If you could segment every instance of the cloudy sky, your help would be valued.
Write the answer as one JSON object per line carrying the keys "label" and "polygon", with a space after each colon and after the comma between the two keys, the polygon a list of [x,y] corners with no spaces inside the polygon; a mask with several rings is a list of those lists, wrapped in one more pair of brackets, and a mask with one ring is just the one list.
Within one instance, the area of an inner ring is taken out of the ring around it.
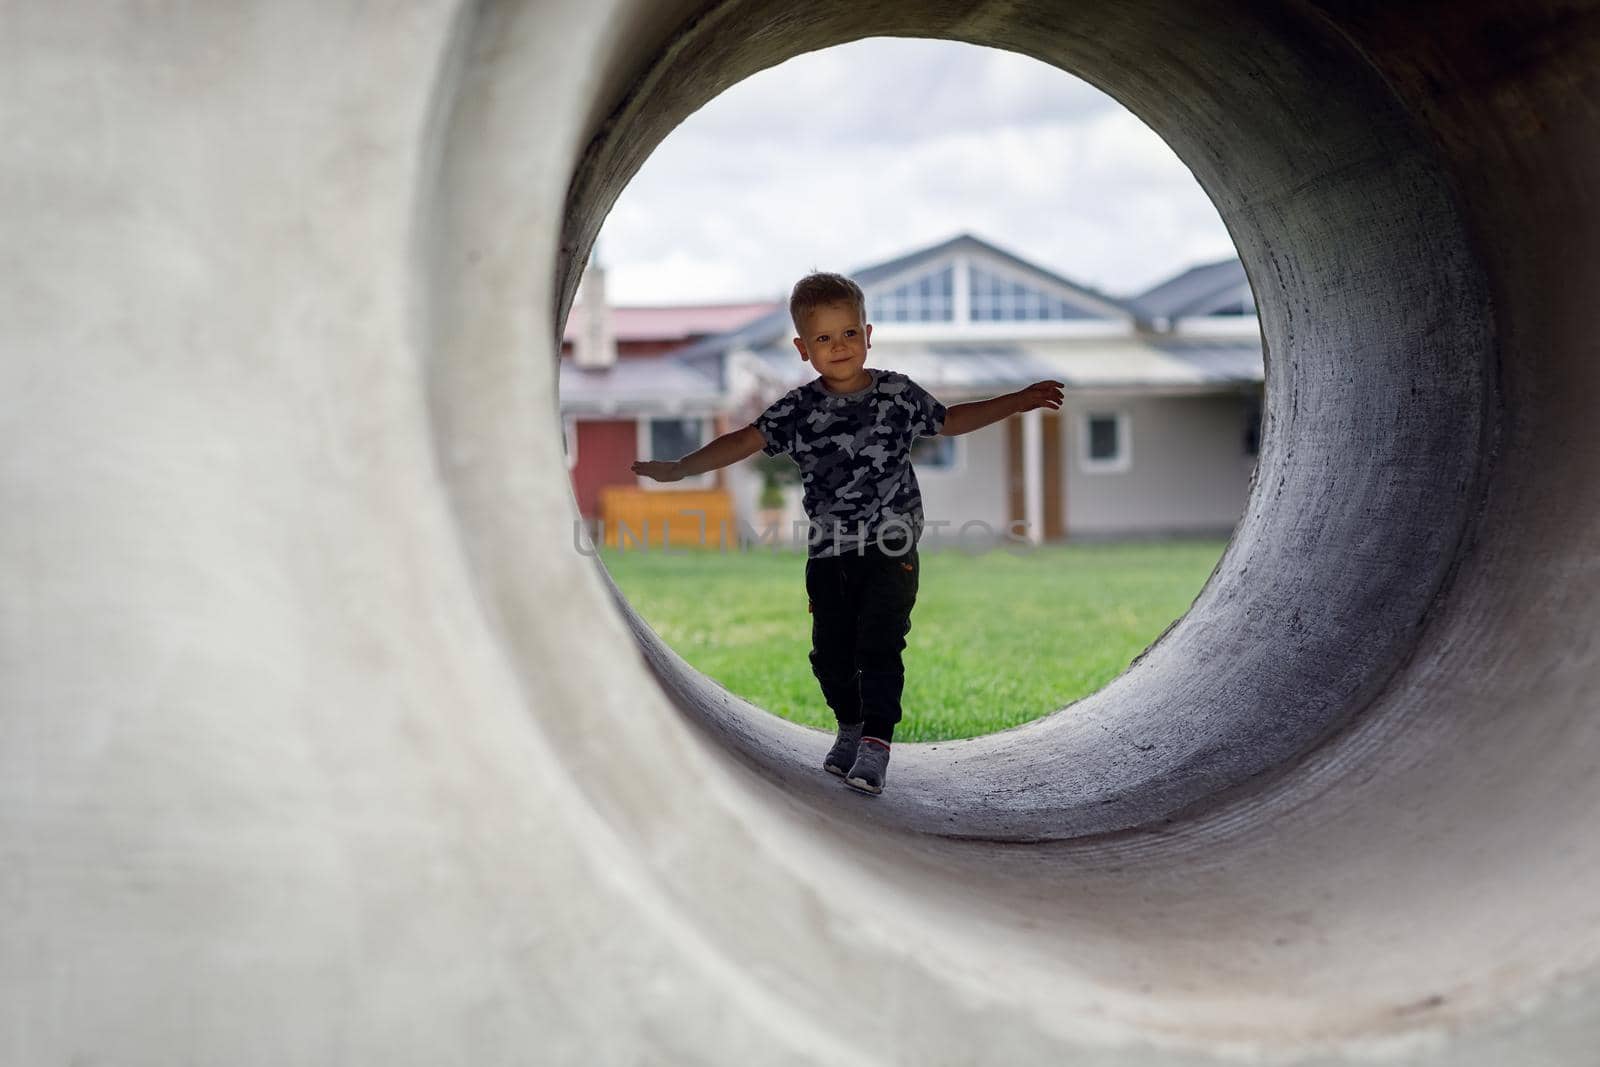
{"label": "cloudy sky", "polygon": [[1057,69],[1015,54],[941,41],[873,39],[795,58],[731,88],[690,118],[663,142],[620,197],[601,233],[599,247],[613,303],[638,304],[783,299],[794,279],[812,269],[852,271],[967,231],[1075,280],[1121,296],[1137,292],[1188,266],[1234,254],[1221,220],[1187,169],[1151,131],[1107,96]]}

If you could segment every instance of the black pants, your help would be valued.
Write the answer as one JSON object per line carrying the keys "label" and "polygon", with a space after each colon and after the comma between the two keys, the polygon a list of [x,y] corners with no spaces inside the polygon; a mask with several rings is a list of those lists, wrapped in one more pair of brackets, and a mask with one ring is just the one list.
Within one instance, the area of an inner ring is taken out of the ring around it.
{"label": "black pants", "polygon": [[809,658],[825,699],[841,724],[865,721],[865,735],[891,740],[895,725],[900,719],[904,672],[902,657],[918,587],[920,564],[915,546],[897,557],[869,543],[860,555],[853,553],[807,559],[805,579],[812,617],[812,648]]}

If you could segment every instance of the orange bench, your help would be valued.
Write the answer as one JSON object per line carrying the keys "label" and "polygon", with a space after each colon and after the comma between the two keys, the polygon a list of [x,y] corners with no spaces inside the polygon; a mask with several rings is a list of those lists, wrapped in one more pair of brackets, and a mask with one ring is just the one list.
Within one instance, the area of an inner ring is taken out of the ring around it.
{"label": "orange bench", "polygon": [[659,490],[611,485],[600,490],[600,518],[603,528],[603,543],[608,547],[637,548],[646,547],[737,548],[737,523],[731,494],[725,490]]}

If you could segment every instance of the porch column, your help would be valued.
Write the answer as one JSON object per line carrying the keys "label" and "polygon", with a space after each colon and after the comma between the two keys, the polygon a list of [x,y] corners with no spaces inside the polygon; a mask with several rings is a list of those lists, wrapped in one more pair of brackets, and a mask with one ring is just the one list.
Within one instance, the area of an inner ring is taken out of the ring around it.
{"label": "porch column", "polygon": [[1035,545],[1042,543],[1044,532],[1044,497],[1042,451],[1042,422],[1041,409],[1033,409],[1023,414],[1022,443],[1024,486],[1024,517],[1028,542]]}

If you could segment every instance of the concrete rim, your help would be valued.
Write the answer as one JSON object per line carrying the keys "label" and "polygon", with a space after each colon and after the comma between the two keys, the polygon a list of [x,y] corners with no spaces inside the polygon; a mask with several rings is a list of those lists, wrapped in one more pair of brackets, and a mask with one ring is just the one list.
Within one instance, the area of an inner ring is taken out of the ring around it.
{"label": "concrete rim", "polygon": [[[1500,69],[1496,85],[1473,85],[1467,33],[1431,37],[1425,17],[1339,15],[1311,6],[1235,5],[1197,12],[1175,3],[1073,6],[1070,39],[1056,4],[810,6],[801,14],[757,2],[631,12],[615,33],[614,68],[557,103],[588,123],[566,219],[537,222],[561,268],[535,286],[563,308],[605,206],[668,128],[729,82],[797,52],[872,34],[941,36],[1022,51],[1087,76],[1148,121],[1194,169],[1232,230],[1256,289],[1269,351],[1269,421],[1252,505],[1210,584],[1187,617],[1130,672],[1066,716],[938,752],[897,750],[893,799],[866,810],[809,786],[808,736],[759,717],[693,675],[628,619],[667,695],[750,776],[727,787],[765,832],[849,861],[906,914],[942,919],[926,958],[976,962],[1033,1028],[1107,1063],[1205,1062],[1245,1054],[1334,1063],[1377,1054],[1487,1064],[1510,1049],[1566,1055],[1595,1031],[1590,1009],[1546,1005],[1542,1029],[1514,1016],[1594,967],[1594,935],[1573,933],[1596,868],[1576,798],[1555,808],[1556,854],[1531,848],[1526,820],[1552,788],[1526,769],[1534,751],[1573,798],[1592,796],[1576,680],[1589,677],[1594,656],[1566,646],[1536,729],[1497,714],[1530,676],[1475,656],[1511,634],[1485,610],[1501,586],[1535,587],[1553,572],[1518,571],[1513,539],[1539,527],[1545,548],[1571,559],[1570,512],[1556,513],[1525,472],[1542,458],[1526,436],[1506,435],[1504,349],[1542,339],[1527,284],[1539,271],[1513,252],[1516,207],[1497,217],[1492,192],[1555,142],[1473,144],[1471,126],[1519,105],[1555,102],[1569,82]],[[441,455],[468,456],[448,477],[481,586],[509,619],[541,608],[522,599],[507,489],[528,475],[497,450],[466,353],[445,330],[433,393]],[[459,108],[447,144],[508,188],[518,168],[542,164],[501,127],[463,125]],[[443,248],[462,253],[492,229],[447,181]],[[514,48],[469,63],[464,81],[502,78],[515,67]],[[1125,1053],[1096,1028],[1096,1018],[1131,1027],[1148,1046]],[[1591,33],[1548,63],[1571,71],[1596,52]],[[962,981],[931,964],[914,984],[929,997]],[[434,304],[450,320],[476,299],[444,284]],[[770,943],[730,933],[727,950],[759,959]],[[1504,27],[1487,3],[1459,17]],[[1530,917],[1515,905],[1536,891],[1544,914]],[[1519,378],[1510,392],[1523,405],[1538,392]],[[704,923],[716,899],[682,904]],[[1469,1048],[1449,1039],[1467,1024],[1479,1027]],[[1525,652],[1553,639],[1546,629],[1520,640]],[[1563,132],[1593,126],[1568,107]],[[527,672],[543,662],[509,640]],[[1487,848],[1500,854],[1492,869],[1472,866]],[[593,766],[570,740],[564,759]],[[1528,38],[1552,31],[1529,15]],[[1540,372],[1573,373],[1552,356]]]}

